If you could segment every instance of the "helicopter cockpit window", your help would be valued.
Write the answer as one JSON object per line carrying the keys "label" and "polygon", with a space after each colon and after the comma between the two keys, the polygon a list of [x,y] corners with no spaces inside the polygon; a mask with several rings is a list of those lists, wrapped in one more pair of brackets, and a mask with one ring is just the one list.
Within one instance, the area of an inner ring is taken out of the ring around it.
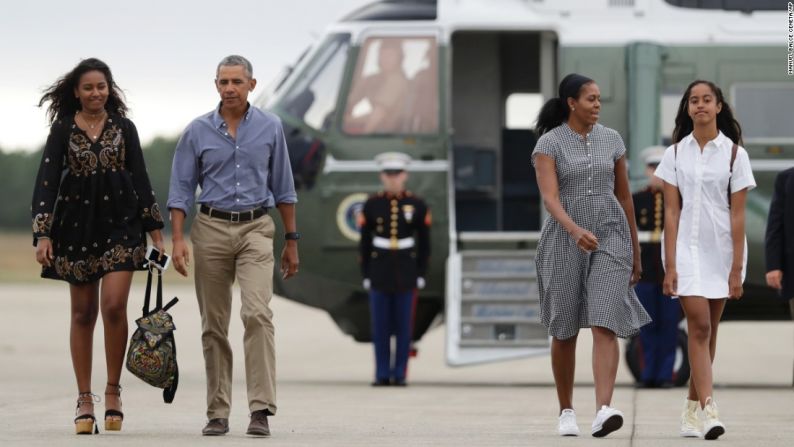
{"label": "helicopter cockpit window", "polygon": [[423,134],[436,133],[438,129],[439,103],[438,96],[438,71],[436,41],[434,37],[371,37],[364,42],[356,66],[349,95],[346,102],[343,124],[344,133],[355,135],[392,134]]}
{"label": "helicopter cockpit window", "polygon": [[279,106],[282,111],[301,120],[311,127],[317,130],[326,130],[332,121],[348,53],[350,36],[346,34],[337,34],[329,37],[296,80],[289,88]]}

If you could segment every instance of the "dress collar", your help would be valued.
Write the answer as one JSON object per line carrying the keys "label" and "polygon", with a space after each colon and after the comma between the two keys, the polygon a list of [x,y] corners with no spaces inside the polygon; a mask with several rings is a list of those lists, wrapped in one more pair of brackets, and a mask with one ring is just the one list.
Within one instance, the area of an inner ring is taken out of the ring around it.
{"label": "dress collar", "polygon": [[[575,131],[570,127],[566,121],[561,124],[562,129],[566,132],[580,139],[585,138],[584,136]],[[586,136],[589,138],[596,132],[600,125],[599,123],[595,123],[587,134]]]}
{"label": "dress collar", "polygon": [[[733,142],[718,129],[718,135],[713,139],[706,143],[704,150],[710,148],[709,143],[711,143],[719,149],[723,147],[727,144],[733,145]],[[699,149],[699,146],[694,136],[694,132],[692,132],[684,138],[681,142],[686,145],[693,145]]]}

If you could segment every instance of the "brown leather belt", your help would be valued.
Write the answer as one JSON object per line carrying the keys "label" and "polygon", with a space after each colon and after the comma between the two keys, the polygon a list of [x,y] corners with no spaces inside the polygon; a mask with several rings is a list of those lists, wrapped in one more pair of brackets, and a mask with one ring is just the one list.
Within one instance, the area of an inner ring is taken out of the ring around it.
{"label": "brown leather belt", "polygon": [[268,208],[262,207],[250,210],[237,212],[238,211],[225,211],[212,208],[203,204],[199,208],[201,213],[205,214],[212,218],[216,218],[236,223],[237,222],[247,222],[258,218],[268,213]]}

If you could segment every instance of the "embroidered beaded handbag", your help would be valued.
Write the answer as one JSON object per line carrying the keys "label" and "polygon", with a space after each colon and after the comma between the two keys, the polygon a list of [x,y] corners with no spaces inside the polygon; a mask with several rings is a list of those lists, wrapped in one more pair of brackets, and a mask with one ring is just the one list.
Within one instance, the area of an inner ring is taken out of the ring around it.
{"label": "embroidered beaded handbag", "polygon": [[[131,338],[127,354],[126,367],[133,374],[154,387],[163,388],[163,398],[165,403],[171,403],[174,398],[178,383],[178,368],[176,356],[176,348],[173,332],[175,328],[172,317],[167,311],[179,300],[175,297],[163,307],[162,300],[162,271],[150,264],[147,281],[142,317],[136,320],[137,328]],[[156,305],[150,312],[149,308],[152,278],[153,274],[152,269],[157,270],[158,280],[157,288]]]}

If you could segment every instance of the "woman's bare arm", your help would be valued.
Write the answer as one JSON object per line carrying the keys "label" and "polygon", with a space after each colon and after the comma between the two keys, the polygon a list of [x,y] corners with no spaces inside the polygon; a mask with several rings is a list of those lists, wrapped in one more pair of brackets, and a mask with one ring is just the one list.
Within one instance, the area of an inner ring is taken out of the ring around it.
{"label": "woman's bare arm", "polygon": [[676,245],[681,211],[681,199],[678,187],[665,181],[663,189],[664,201],[664,239],[665,267],[665,279],[663,287],[663,293],[667,295],[673,296],[677,295]]}
{"label": "woman's bare arm", "polygon": [[741,281],[741,276],[744,266],[745,217],[747,189],[742,190],[731,194],[730,200],[731,202],[730,211],[731,231],[733,250],[733,256],[729,281],[729,297],[734,298],[740,298],[743,293]]}

